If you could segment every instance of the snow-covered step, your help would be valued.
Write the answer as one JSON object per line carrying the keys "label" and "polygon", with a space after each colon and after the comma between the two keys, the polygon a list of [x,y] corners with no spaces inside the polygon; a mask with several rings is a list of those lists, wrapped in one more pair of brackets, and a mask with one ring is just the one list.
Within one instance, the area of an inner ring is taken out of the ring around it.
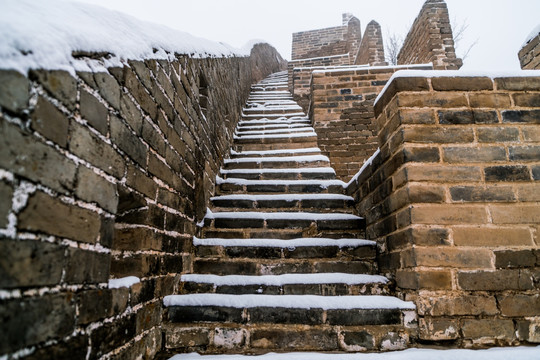
{"label": "snow-covered step", "polygon": [[285,124],[251,125],[241,125],[236,128],[237,133],[243,133],[249,131],[264,131],[278,129],[282,130],[289,129],[294,129],[310,127],[311,124],[299,123],[295,123],[289,124],[285,123]]}
{"label": "snow-covered step", "polygon": [[414,304],[391,296],[372,295],[356,296],[283,295],[246,294],[242,295],[214,294],[192,294],[188,295],[168,295],[163,300],[163,304],[168,310],[169,322],[191,323],[219,322],[223,324],[265,324],[331,325],[344,326],[389,325],[400,325],[405,323],[407,312],[415,309]]}
{"label": "snow-covered step", "polygon": [[264,126],[246,126],[248,127],[241,126],[236,129],[236,134],[240,136],[251,135],[260,135],[271,134],[284,133],[307,132],[313,132],[314,128],[311,126],[305,126],[304,124],[300,124],[282,125],[275,124],[267,128]]}
{"label": "snow-covered step", "polygon": [[237,193],[241,192],[246,193],[328,193],[343,194],[346,183],[340,180],[249,180],[237,178],[229,178],[225,179],[218,177],[216,181],[218,188],[218,193]]}
{"label": "snow-covered step", "polygon": [[336,230],[334,231],[347,230],[351,231],[362,229],[365,224],[365,219],[351,214],[337,213],[327,213],[305,212],[301,211],[295,212],[266,212],[244,211],[237,211],[233,212],[223,212],[207,213],[204,219],[204,225],[208,227],[233,229],[240,228],[280,229],[304,229],[314,227],[319,231],[328,230]]}
{"label": "snow-covered step", "polygon": [[[193,237],[193,242],[195,247],[196,267],[199,273],[222,274],[239,274],[260,275],[294,273],[324,273],[333,271],[338,273],[371,274],[375,267],[373,261],[376,255],[376,245],[374,241],[352,238],[311,238],[307,237],[286,239],[252,238],[199,238]],[[212,270],[213,264],[217,269]]]}
{"label": "snow-covered step", "polygon": [[309,167],[327,167],[330,165],[329,158],[323,155],[298,155],[300,156],[276,157],[247,157],[243,158],[239,157],[224,160],[224,169],[239,169],[284,168],[290,168],[306,166]]}
{"label": "snow-covered step", "polygon": [[306,115],[302,112],[295,112],[287,113],[287,115],[282,114],[284,113],[279,113],[275,112],[277,113],[253,114],[242,114],[243,119],[249,119],[270,118],[282,118],[297,116],[304,116]]}
{"label": "snow-covered step", "polygon": [[225,195],[213,197],[210,199],[214,207],[228,209],[232,208],[246,210],[264,210],[283,211],[315,211],[326,212],[339,210],[343,212],[351,213],[354,203],[354,199],[348,196],[337,194],[291,194],[259,195],[232,194],[234,195]]}
{"label": "snow-covered step", "polygon": [[296,295],[311,295],[332,296],[355,295],[389,295],[388,281],[386,277],[378,275],[338,273],[313,273],[309,274],[256,275],[224,275],[202,274],[186,274],[181,276],[182,294],[199,293],[246,294]]}
{"label": "snow-covered step", "polygon": [[257,119],[241,120],[239,121],[238,126],[249,125],[258,125],[281,124],[305,123],[311,123],[309,119],[305,117],[301,116],[297,116],[293,117],[281,117],[272,119],[266,118]]}
{"label": "snow-covered step", "polygon": [[233,169],[229,170],[223,169],[220,170],[220,176],[225,179],[232,178],[255,180],[326,180],[335,179],[335,172],[333,168],[329,167],[301,167],[299,168],[255,169]]}
{"label": "snow-covered step", "polygon": [[260,151],[248,151],[238,152],[234,150],[231,150],[231,157],[253,157],[276,156],[285,156],[308,155],[319,155],[322,151],[317,147],[313,147],[309,148],[289,149],[264,150]]}

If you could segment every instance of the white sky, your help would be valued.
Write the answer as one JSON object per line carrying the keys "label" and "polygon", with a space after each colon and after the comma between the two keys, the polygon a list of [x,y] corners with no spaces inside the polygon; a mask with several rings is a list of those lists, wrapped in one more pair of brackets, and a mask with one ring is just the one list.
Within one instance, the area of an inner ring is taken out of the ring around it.
{"label": "white sky", "polygon": [[[202,37],[212,40],[225,42],[236,47],[241,47],[251,39],[263,39],[275,46],[285,59],[290,59],[292,32],[303,31],[341,25],[341,13],[350,12],[360,19],[363,32],[368,21],[375,20],[381,24],[384,35],[395,33],[406,35],[408,29],[421,9],[424,0],[259,0],[70,0],[88,2],[124,12],[144,20],[155,22]],[[446,0],[449,10],[450,18],[469,25],[461,45],[462,51],[477,39],[477,43],[471,50],[462,69],[473,70],[510,70],[520,69],[517,54],[527,36],[540,22],[540,0]]]}

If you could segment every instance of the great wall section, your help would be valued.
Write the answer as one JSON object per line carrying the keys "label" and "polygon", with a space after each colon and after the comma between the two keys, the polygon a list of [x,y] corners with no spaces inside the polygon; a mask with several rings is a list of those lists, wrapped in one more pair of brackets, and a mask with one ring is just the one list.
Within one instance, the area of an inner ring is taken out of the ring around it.
{"label": "great wall section", "polygon": [[[271,45],[257,43],[247,55],[217,56],[170,53],[166,59],[127,60],[123,66],[106,66],[93,71],[31,69],[26,73],[0,68],[0,359],[167,359],[176,354],[261,354],[269,352],[381,352],[430,347],[471,349],[526,346],[540,350],[540,34],[529,39],[518,54],[522,71],[502,75],[459,73],[462,61],[456,56],[447,7],[443,0],[427,0],[414,21],[394,66],[386,63],[380,24],[372,20],[362,33],[359,19],[344,13],[341,26],[292,34],[292,60],[286,63]],[[74,57],[105,62],[107,55],[80,51]]]}

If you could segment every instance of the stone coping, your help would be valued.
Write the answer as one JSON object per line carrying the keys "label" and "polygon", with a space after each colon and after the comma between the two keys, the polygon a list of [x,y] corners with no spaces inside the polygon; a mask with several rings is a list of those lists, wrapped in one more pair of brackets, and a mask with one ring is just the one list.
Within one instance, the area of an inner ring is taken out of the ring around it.
{"label": "stone coping", "polygon": [[504,72],[472,72],[445,70],[431,70],[427,71],[411,70],[405,70],[394,73],[376,99],[374,105],[375,117],[378,117],[385,107],[398,92],[411,91],[417,92],[430,91],[495,91],[499,90],[508,91],[540,91],[540,72],[535,70],[524,70]]}

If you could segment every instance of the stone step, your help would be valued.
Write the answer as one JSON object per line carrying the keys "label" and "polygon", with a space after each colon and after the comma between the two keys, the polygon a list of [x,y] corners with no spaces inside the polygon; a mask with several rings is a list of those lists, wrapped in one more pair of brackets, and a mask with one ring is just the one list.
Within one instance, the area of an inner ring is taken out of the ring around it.
{"label": "stone step", "polygon": [[300,123],[311,124],[311,122],[308,118],[300,116],[295,116],[293,117],[284,117],[269,119],[270,118],[255,119],[251,119],[241,120],[236,126],[251,125],[258,125],[281,124],[287,124]]}
{"label": "stone step", "polygon": [[296,113],[303,112],[301,107],[297,105],[263,105],[248,107],[243,108],[243,113],[247,115],[253,115],[258,114],[262,115],[269,114],[281,114],[286,115],[290,113]]}
{"label": "stone step", "polygon": [[300,237],[304,237],[317,236],[329,238],[343,238],[341,237],[352,238],[361,237],[365,236],[364,231],[351,229],[345,230],[335,230],[329,229],[322,230],[315,227],[311,228],[272,229],[262,228],[204,228],[201,232],[204,237],[229,238],[241,238],[252,239],[259,238],[292,239]]}
{"label": "stone step", "polygon": [[242,125],[237,127],[236,130],[237,133],[243,133],[251,131],[266,131],[273,130],[271,131],[279,130],[283,131],[284,130],[290,130],[294,129],[296,131],[302,131],[297,129],[302,129],[307,127],[311,127],[310,131],[312,129],[311,124],[297,123],[290,124],[285,124],[253,125]]}
{"label": "stone step", "polygon": [[264,119],[262,118],[271,119],[282,118],[286,119],[292,117],[305,117],[305,113],[299,111],[298,112],[294,112],[288,113],[286,115],[279,113],[257,114],[243,114],[242,117],[243,120]]}
{"label": "stone step", "polygon": [[295,149],[300,147],[304,147],[308,148],[317,146],[317,140],[316,136],[300,137],[289,137],[269,136],[269,135],[264,138],[257,137],[249,138],[240,137],[236,139],[232,148],[236,151],[259,151],[285,149]]}
{"label": "stone step", "polygon": [[204,219],[204,224],[206,227],[235,229],[242,228],[283,229],[303,229],[315,227],[318,230],[351,230],[362,229],[365,225],[365,219],[355,215],[339,213],[295,212],[261,212],[247,211],[223,212],[211,213],[209,210]]}
{"label": "stone step", "polygon": [[312,155],[321,155],[321,150],[317,147],[312,147],[310,148],[287,149],[283,149],[260,151],[250,151],[238,152],[231,149],[231,158],[244,157],[260,157],[269,156],[273,157],[282,156]]}
{"label": "stone step", "polygon": [[[366,352],[396,350],[402,350],[407,348],[410,337],[409,333],[415,331],[410,325],[370,325],[360,326],[320,325],[276,324],[246,324],[231,326],[217,322],[213,323],[179,324],[166,321],[163,325],[164,337],[164,347],[173,353],[198,352],[202,354],[227,354],[234,353],[251,354],[288,351],[292,352],[305,351],[335,352],[340,350],[344,356],[351,352]],[[313,354],[292,353],[282,356],[278,359],[295,359],[297,355],[302,355],[301,359],[308,359],[313,358]],[[207,355],[200,360],[225,360],[230,359],[231,355]],[[405,322],[412,317],[411,311],[402,311]],[[337,354],[332,354],[332,359],[337,360],[341,357]],[[191,356],[185,359],[193,360]],[[180,356],[178,360],[184,359]]]}
{"label": "stone step", "polygon": [[258,180],[328,180],[335,179],[335,171],[329,167],[317,167],[313,168],[311,167],[303,168],[264,169],[234,169],[230,170],[220,169],[220,176],[224,179],[235,178],[239,179]]}
{"label": "stone step", "polygon": [[230,178],[224,179],[218,178],[216,183],[218,195],[230,193],[249,193],[253,194],[276,193],[322,193],[343,194],[346,184],[339,180],[249,180],[237,178]]}
{"label": "stone step", "polygon": [[279,275],[289,273],[324,273],[373,274],[376,270],[376,242],[352,238],[341,238],[337,239],[325,238],[294,238],[287,240],[282,238],[276,239],[263,238],[259,239],[229,238],[195,238],[193,240],[195,247],[194,273],[203,274],[234,275]]}
{"label": "stone step", "polygon": [[236,135],[240,136],[251,135],[279,134],[289,134],[305,132],[314,132],[314,128],[310,126],[299,126],[299,124],[292,124],[287,126],[279,126],[275,125],[271,127],[252,126],[244,127],[244,126],[236,128]]}
{"label": "stone step", "polygon": [[210,199],[214,208],[213,212],[226,211],[219,208],[228,209],[234,208],[234,211],[256,210],[273,211],[307,211],[330,212],[352,213],[354,201],[353,197],[337,194],[292,194],[258,195],[234,194],[232,195],[225,195],[213,197]]}
{"label": "stone step", "polygon": [[386,295],[390,294],[389,281],[386,277],[378,275],[335,273],[313,273],[311,274],[293,274],[253,276],[249,275],[228,275],[198,274],[185,274],[181,276],[180,294],[205,293],[238,294],[296,295],[342,296],[347,295]]}
{"label": "stone step", "polygon": [[164,304],[167,308],[168,319],[171,323],[192,324],[199,323],[218,322],[222,324],[281,324],[354,326],[377,325],[404,325],[409,317],[407,313],[415,309],[413,302],[403,301],[395,297],[379,295],[335,296],[301,295],[280,295],[250,294],[240,295],[218,294],[190,294],[186,295],[169,295],[164,298]]}
{"label": "stone step", "polygon": [[329,167],[330,163],[328,157],[321,155],[304,155],[302,156],[276,157],[253,157],[226,159],[224,161],[224,167],[226,170],[231,169],[276,169],[289,168],[312,167]]}

